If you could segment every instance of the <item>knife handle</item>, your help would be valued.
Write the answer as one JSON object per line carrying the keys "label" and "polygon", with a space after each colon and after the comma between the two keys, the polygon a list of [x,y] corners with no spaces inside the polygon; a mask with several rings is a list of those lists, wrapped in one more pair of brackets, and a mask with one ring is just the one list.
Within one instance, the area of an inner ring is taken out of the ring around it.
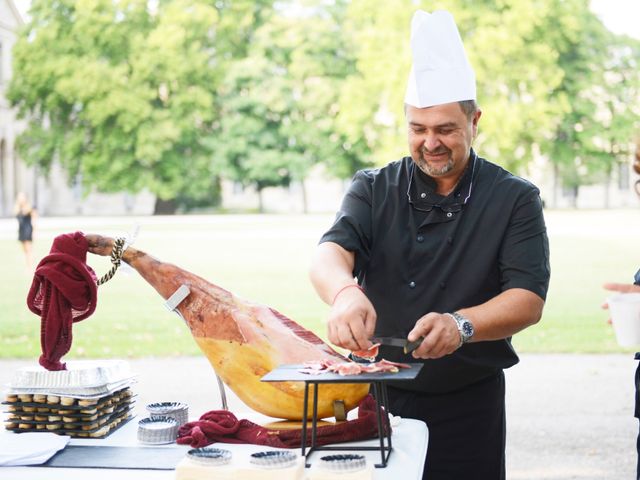
{"label": "knife handle", "polygon": [[412,342],[408,341],[404,347],[404,354],[408,354],[412,352],[417,348],[418,348],[425,338],[421,336],[416,340]]}

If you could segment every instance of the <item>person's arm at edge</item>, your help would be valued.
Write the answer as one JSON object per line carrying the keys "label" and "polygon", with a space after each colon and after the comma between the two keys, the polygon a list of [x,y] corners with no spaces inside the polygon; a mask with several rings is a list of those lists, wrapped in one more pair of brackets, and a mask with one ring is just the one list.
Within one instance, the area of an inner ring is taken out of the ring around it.
{"label": "person's arm at edge", "polygon": [[633,284],[613,283],[605,283],[603,286],[604,289],[616,292],[623,293],[632,293],[636,292],[640,293],[640,285]]}
{"label": "person's arm at edge", "polygon": [[328,327],[328,338],[333,344],[353,351],[366,349],[371,346],[370,338],[373,334],[376,319],[375,310],[363,291],[357,287],[352,274],[355,262],[355,254],[332,242],[322,242],[317,248],[313,258],[309,273],[311,281],[320,298],[332,308],[327,319]]}
{"label": "person's arm at edge", "polygon": [[32,234],[33,235],[35,234],[38,218],[38,213],[36,208],[32,208],[31,213]]}

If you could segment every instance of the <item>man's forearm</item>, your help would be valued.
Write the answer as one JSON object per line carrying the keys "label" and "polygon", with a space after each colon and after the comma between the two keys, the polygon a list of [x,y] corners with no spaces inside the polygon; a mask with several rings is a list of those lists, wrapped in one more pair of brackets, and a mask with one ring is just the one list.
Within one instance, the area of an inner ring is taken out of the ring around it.
{"label": "man's forearm", "polygon": [[347,285],[355,283],[352,275],[354,264],[354,254],[344,249],[336,243],[330,242],[324,242],[318,246],[314,255],[309,273],[310,278],[313,285],[321,299],[326,303],[331,305],[337,293]]}
{"label": "man's forearm", "polygon": [[544,300],[533,292],[519,288],[514,288],[505,291],[483,304],[473,307],[457,310],[472,321],[475,331],[472,342],[504,339],[538,322],[541,318],[544,305]]}

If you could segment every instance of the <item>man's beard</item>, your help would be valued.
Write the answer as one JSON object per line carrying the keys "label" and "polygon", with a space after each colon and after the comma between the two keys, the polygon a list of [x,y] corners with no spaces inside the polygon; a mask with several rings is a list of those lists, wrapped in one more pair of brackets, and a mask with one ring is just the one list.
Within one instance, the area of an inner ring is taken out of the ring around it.
{"label": "man's beard", "polygon": [[420,150],[420,156],[417,164],[421,171],[432,177],[437,177],[442,176],[452,171],[454,167],[454,163],[451,155],[449,151],[449,157],[446,164],[439,166],[435,166],[426,161],[424,157],[424,150]]}

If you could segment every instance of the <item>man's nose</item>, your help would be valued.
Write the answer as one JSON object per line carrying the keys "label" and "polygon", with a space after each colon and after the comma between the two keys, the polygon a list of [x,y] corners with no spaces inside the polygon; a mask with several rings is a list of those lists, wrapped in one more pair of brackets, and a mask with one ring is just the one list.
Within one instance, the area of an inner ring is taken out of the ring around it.
{"label": "man's nose", "polygon": [[438,135],[431,133],[425,133],[423,141],[423,148],[430,152],[437,150],[441,144]]}

